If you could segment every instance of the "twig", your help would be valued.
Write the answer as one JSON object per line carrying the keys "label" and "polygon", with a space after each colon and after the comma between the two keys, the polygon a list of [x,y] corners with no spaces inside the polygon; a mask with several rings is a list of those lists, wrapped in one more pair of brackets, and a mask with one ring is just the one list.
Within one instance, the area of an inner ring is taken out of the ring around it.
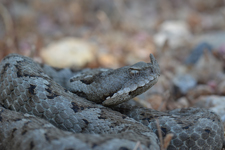
{"label": "twig", "polygon": [[172,139],[174,135],[174,134],[171,133],[167,134],[165,138],[163,140],[162,133],[159,123],[159,121],[160,120],[156,119],[157,128],[160,142],[160,150],[166,150],[170,143],[170,142]]}
{"label": "twig", "polygon": [[140,150],[143,150],[141,146],[141,142],[139,141],[138,141],[135,146],[133,150],[138,150],[136,149],[140,148]]}
{"label": "twig", "polygon": [[164,142],[163,148],[166,150],[170,143],[170,142],[172,139],[174,135],[175,134],[170,133],[165,136],[167,137],[165,137],[163,142]]}
{"label": "twig", "polygon": [[164,150],[163,147],[164,143],[163,142],[162,133],[159,123],[159,121],[160,120],[156,119],[157,128],[160,142],[160,149],[163,150]]}
{"label": "twig", "polygon": [[163,100],[157,110],[160,111],[161,111],[162,108],[164,104],[168,102],[170,95],[170,93],[168,89],[163,95]]}

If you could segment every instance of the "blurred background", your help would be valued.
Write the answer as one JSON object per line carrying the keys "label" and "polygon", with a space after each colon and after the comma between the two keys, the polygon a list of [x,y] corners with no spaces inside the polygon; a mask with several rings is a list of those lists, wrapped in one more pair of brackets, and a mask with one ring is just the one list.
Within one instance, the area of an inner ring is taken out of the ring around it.
{"label": "blurred background", "polygon": [[46,63],[55,67],[72,67],[83,68],[87,67],[94,68],[98,67],[117,68],[126,65],[130,65],[140,61],[149,62],[149,54],[152,53],[156,58],[160,65],[161,71],[161,75],[157,84],[147,92],[135,98],[146,107],[161,110],[168,110],[193,106],[209,108],[221,116],[222,120],[225,121],[225,76],[224,72],[225,52],[225,0],[111,0],[0,0],[0,59],[11,53],[17,53],[31,57],[36,61],[40,63]]}

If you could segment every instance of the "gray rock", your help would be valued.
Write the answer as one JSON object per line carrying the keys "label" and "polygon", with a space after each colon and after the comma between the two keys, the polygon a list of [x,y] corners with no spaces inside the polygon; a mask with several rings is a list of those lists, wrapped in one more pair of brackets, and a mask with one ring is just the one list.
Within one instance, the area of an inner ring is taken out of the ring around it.
{"label": "gray rock", "polygon": [[197,82],[192,76],[187,74],[188,75],[183,75],[175,77],[173,81],[174,87],[174,92],[178,94],[186,94],[188,91],[189,90],[194,87],[196,86]]}
{"label": "gray rock", "polygon": [[189,65],[191,64],[195,64],[203,54],[205,49],[206,50],[207,50],[211,52],[213,49],[213,47],[209,44],[205,42],[198,44],[192,51],[191,53],[186,60],[185,63]]}

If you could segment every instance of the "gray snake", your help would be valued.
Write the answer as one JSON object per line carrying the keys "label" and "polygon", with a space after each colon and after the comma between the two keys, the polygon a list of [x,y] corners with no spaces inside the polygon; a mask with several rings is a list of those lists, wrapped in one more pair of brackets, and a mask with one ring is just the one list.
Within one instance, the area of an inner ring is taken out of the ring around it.
{"label": "gray snake", "polygon": [[[140,62],[133,65],[115,69],[87,69],[80,71],[75,71],[68,69],[58,70],[45,65],[39,65],[29,58],[15,54],[10,54],[1,61],[0,68],[0,89],[1,93],[0,102],[0,149],[10,150],[23,149],[33,149],[37,150],[42,149],[52,149],[56,150],[71,149],[122,150],[133,150],[139,140],[142,149],[160,150],[160,143],[157,136],[160,131],[164,137],[169,133],[175,134],[169,145],[168,150],[181,149],[196,149],[221,150],[223,143],[223,126],[218,116],[214,113],[205,109],[196,108],[180,109],[167,112],[161,112],[140,107],[132,101],[126,102],[130,99],[144,92],[156,83],[160,73],[158,64],[153,55],[150,55],[151,63]],[[158,131],[156,120],[159,122],[160,130]]]}

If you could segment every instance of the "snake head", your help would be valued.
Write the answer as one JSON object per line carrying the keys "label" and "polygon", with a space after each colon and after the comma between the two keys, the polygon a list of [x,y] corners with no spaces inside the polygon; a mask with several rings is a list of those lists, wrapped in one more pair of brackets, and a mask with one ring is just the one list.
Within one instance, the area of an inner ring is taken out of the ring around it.
{"label": "snake head", "polygon": [[118,82],[122,83],[122,85],[120,89],[116,91],[113,95],[107,97],[103,103],[102,104],[107,106],[112,105],[116,105],[123,102],[135,97],[136,96],[143,93],[144,92],[150,88],[158,81],[158,77],[160,76],[160,70],[159,65],[156,60],[152,54],[150,54],[150,59],[151,63],[139,62],[133,65],[126,67],[121,68],[121,70],[123,70],[128,74],[121,73],[122,79]]}
{"label": "snake head", "polygon": [[69,90],[78,95],[87,99],[95,102],[100,103],[106,106],[116,105],[126,101],[133,98],[138,95],[141,94],[153,86],[157,82],[160,72],[159,66],[156,60],[152,54],[150,54],[150,58],[151,62],[150,63],[140,62],[130,66],[125,66],[114,70],[112,69],[96,69],[90,70],[90,73],[86,72],[71,78],[68,87],[70,88]]}

